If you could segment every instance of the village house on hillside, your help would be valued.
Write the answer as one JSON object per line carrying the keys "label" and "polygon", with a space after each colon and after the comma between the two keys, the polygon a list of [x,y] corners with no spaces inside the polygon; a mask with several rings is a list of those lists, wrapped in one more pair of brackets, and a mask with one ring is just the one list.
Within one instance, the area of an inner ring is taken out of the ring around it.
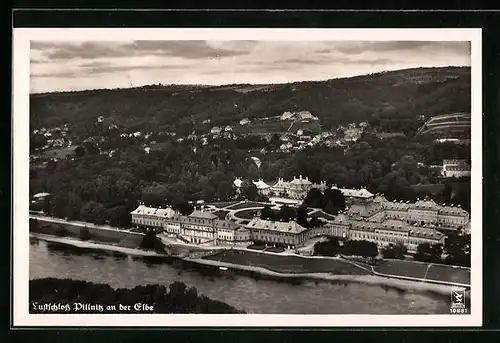
{"label": "village house on hillside", "polygon": [[280,120],[284,121],[285,120],[306,121],[315,121],[320,119],[312,115],[310,111],[304,111],[294,112],[286,111],[280,116]]}
{"label": "village house on hillside", "polygon": [[216,126],[214,127],[212,127],[211,132],[211,134],[215,134],[214,135],[222,133],[221,132],[221,128]]}
{"label": "village house on hillside", "polygon": [[249,124],[251,122],[248,118],[244,118],[240,120],[239,124],[243,126]]}

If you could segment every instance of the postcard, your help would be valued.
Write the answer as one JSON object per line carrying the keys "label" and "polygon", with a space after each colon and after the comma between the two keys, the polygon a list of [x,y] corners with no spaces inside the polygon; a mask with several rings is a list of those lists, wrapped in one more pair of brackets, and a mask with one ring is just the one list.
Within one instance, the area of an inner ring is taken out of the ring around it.
{"label": "postcard", "polygon": [[20,327],[39,326],[270,327],[482,326],[482,188],[471,186],[482,181],[481,29],[243,29],[15,28],[13,38],[13,231],[12,294],[13,326]]}

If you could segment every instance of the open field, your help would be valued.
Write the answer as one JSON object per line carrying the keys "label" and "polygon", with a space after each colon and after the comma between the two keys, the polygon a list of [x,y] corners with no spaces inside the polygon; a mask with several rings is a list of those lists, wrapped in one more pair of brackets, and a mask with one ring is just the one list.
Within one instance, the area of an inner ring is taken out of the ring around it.
{"label": "open field", "polygon": [[246,251],[236,251],[235,250],[222,252],[209,256],[204,256],[205,259],[249,266],[253,266],[265,268],[272,271],[284,273],[328,273],[348,275],[358,275],[369,274],[368,272],[352,264],[343,261],[334,259],[320,259],[304,258],[293,256],[283,256],[257,253]]}

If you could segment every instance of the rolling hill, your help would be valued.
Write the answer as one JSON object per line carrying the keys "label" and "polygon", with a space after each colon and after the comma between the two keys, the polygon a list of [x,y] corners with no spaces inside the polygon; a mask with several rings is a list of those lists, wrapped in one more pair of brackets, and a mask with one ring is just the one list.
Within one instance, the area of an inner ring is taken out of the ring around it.
{"label": "rolling hill", "polygon": [[211,119],[209,126],[231,125],[246,117],[251,119],[281,115],[284,111],[307,110],[320,118],[322,126],[327,129],[335,125],[355,121],[367,121],[377,118],[413,118],[417,115],[424,114],[428,117],[445,113],[470,112],[470,67],[448,67],[443,68],[419,68],[380,73],[354,77],[314,82],[299,82],[286,84],[205,86],[189,85],[158,85],[135,88],[108,90],[93,90],[78,92],[36,94],[30,95],[30,119],[32,128],[53,127],[67,123],[72,127],[83,128],[100,116],[129,130],[171,130],[183,127],[187,130],[197,127],[206,119]]}

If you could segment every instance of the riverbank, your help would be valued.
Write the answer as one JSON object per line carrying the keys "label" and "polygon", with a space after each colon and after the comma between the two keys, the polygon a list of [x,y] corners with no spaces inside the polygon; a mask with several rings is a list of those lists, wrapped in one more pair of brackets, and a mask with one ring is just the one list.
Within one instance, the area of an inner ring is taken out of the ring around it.
{"label": "riverbank", "polygon": [[30,233],[30,238],[42,240],[47,242],[67,245],[79,248],[86,249],[109,251],[117,252],[129,255],[136,256],[144,256],[165,257],[169,255],[163,254],[153,251],[135,248],[129,248],[107,244],[100,243],[91,241],[82,241],[75,238],[61,237],[57,237],[45,234]]}
{"label": "riverbank", "polygon": [[[255,278],[264,277],[271,280],[280,281],[300,282],[308,280],[335,283],[358,283],[390,288],[402,292],[420,292],[431,293],[436,295],[449,297],[450,291],[452,287],[443,285],[411,281],[385,277],[371,274],[369,270],[353,266],[351,267],[360,269],[363,273],[354,274],[334,274],[330,272],[318,272],[314,273],[298,272],[289,273],[270,270],[259,266],[251,266],[218,261],[202,258],[192,258],[187,257],[178,259],[193,264],[197,267],[207,267],[221,272],[220,267],[228,268],[227,273],[239,273],[248,275]],[[105,250],[117,252],[134,256],[151,257],[168,257],[168,255],[142,250],[117,247],[90,242],[80,242],[72,239],[55,237],[50,237],[46,235],[30,234],[31,237],[49,242],[68,245],[79,248],[86,249]]]}
{"label": "riverbank", "polygon": [[187,258],[184,260],[196,263],[217,268],[227,268],[227,273],[236,272],[244,272],[251,275],[258,274],[273,279],[308,280],[328,282],[341,283],[347,282],[360,283],[390,288],[404,292],[424,292],[431,293],[436,295],[449,297],[451,290],[456,288],[454,286],[394,278],[374,274],[368,269],[358,266],[362,271],[364,268],[364,273],[342,274],[336,274],[329,272],[302,273],[298,272],[289,273],[274,271],[260,266],[236,264],[232,263],[212,260],[204,258]]}

